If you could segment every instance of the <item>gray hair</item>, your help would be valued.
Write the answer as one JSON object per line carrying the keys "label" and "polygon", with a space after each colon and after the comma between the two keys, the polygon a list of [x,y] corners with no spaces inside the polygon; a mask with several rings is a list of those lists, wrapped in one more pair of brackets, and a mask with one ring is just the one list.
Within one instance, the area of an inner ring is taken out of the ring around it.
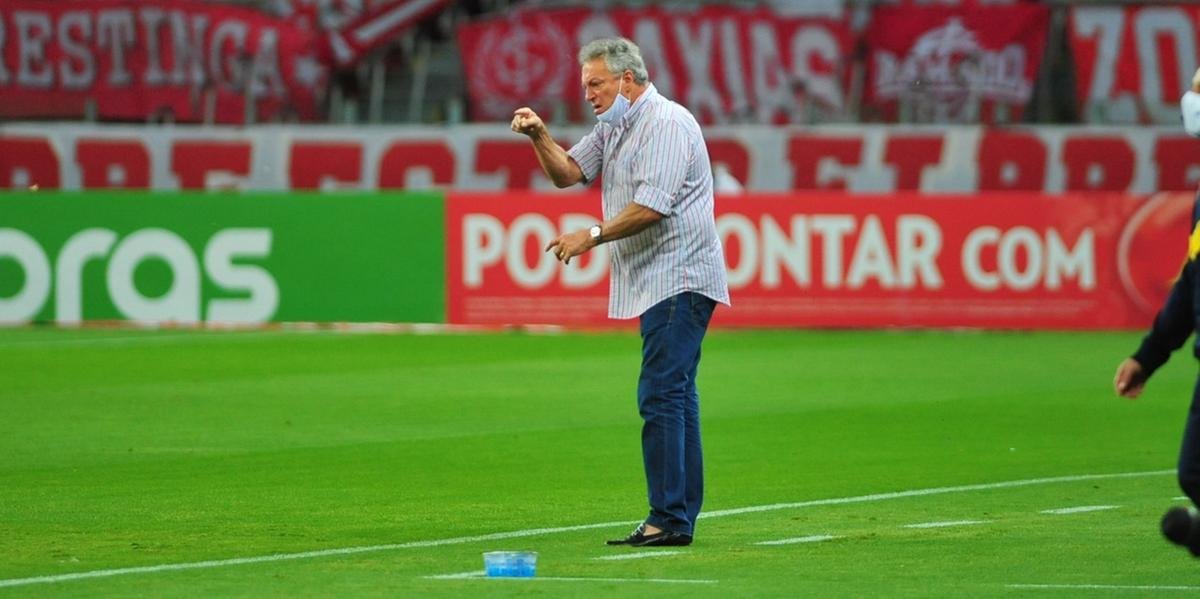
{"label": "gray hair", "polygon": [[603,38],[592,41],[582,47],[578,55],[578,59],[581,66],[603,56],[607,68],[612,73],[618,75],[622,74],[627,70],[632,72],[635,83],[644,85],[648,80],[648,74],[638,46],[626,38]]}

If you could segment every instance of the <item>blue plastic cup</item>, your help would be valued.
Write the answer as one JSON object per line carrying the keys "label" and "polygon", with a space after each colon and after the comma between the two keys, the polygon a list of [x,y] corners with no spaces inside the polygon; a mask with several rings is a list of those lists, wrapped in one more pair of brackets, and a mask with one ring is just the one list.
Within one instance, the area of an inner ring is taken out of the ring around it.
{"label": "blue plastic cup", "polygon": [[535,577],[538,554],[537,552],[523,551],[496,551],[483,553],[485,573],[489,577]]}

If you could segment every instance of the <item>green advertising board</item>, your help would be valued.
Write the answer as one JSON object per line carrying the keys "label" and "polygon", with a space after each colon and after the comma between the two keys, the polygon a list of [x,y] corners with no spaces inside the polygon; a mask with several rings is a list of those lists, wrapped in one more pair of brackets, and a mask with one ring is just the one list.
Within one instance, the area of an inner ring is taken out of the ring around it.
{"label": "green advertising board", "polygon": [[120,192],[0,194],[0,323],[45,322],[71,323],[100,320],[187,324],[208,323],[255,324],[270,322],[445,322],[444,201],[437,193],[235,194]]}

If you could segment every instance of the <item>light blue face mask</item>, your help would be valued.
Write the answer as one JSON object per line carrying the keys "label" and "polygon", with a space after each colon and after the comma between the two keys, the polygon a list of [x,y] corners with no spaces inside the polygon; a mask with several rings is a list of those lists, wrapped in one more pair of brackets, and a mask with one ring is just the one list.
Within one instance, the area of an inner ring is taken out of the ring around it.
{"label": "light blue face mask", "polygon": [[605,111],[595,116],[601,122],[612,126],[616,126],[627,112],[631,105],[628,99],[621,94],[621,87],[623,84],[623,78],[622,82],[619,86],[618,93],[612,105]]}

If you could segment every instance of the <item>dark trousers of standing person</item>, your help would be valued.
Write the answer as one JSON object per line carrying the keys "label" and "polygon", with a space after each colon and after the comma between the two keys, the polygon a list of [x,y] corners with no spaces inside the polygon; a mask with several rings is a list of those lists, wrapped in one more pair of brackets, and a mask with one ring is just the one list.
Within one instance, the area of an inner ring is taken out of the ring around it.
{"label": "dark trousers of standing person", "polygon": [[701,344],[715,307],[715,301],[700,294],[685,291],[654,305],[639,317],[643,346],[643,356],[638,389],[639,411],[643,419],[642,444],[650,510],[647,523],[663,530],[691,535],[703,499],[704,481],[699,419],[699,398],[695,381],[701,354]]}
{"label": "dark trousers of standing person", "polygon": [[1196,506],[1200,506],[1200,379],[1198,379],[1193,394],[1193,398],[1190,406],[1180,451],[1177,474],[1180,487]]}

